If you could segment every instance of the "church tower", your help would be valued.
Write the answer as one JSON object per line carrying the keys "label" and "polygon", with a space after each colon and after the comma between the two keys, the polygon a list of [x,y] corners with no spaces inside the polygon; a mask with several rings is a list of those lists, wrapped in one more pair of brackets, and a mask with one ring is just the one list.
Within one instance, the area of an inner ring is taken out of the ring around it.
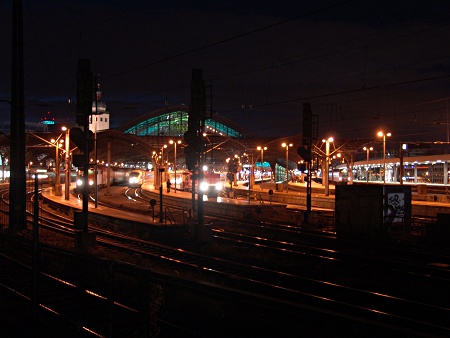
{"label": "church tower", "polygon": [[105,109],[107,108],[106,103],[102,101],[102,93],[100,89],[100,85],[99,83],[96,92],[96,98],[92,104],[92,114],[89,120],[89,130],[95,133],[104,130],[108,130],[110,122],[109,116],[109,112]]}

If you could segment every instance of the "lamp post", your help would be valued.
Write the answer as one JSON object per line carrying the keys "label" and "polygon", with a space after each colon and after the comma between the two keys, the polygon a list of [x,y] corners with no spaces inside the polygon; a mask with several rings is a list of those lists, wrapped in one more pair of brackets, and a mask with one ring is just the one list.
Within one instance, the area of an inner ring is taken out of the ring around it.
{"label": "lamp post", "polygon": [[325,156],[326,154],[325,161],[325,166],[323,176],[324,185],[325,189],[325,196],[329,196],[329,164],[330,146],[330,142],[331,144],[334,140],[333,137],[329,137],[329,138],[325,140],[326,139],[321,140],[326,144],[326,149]]}
{"label": "lamp post", "polygon": [[174,182],[174,191],[176,194],[177,174],[177,144],[181,144],[181,140],[176,141],[170,140],[169,143],[174,145],[174,177],[175,175]]}
{"label": "lamp post", "polygon": [[164,170],[164,162],[163,158],[164,152],[164,148],[167,148],[167,144],[162,147],[161,154],[161,165],[159,169],[160,179],[160,185],[159,189],[160,199],[160,221],[161,223],[164,221],[163,218],[163,184],[162,177]]}
{"label": "lamp post", "polygon": [[292,143],[288,144],[286,143],[282,143],[282,147],[286,149],[286,169],[285,167],[286,175],[286,189],[288,193],[288,176],[289,160],[288,155],[289,151],[289,147],[292,147],[293,145]]}
{"label": "lamp post", "polygon": [[51,142],[55,144],[54,145],[56,150],[55,157],[55,179],[54,190],[55,196],[60,196],[62,195],[62,191],[60,181],[60,171],[59,150],[60,146],[59,144],[64,142],[64,140],[60,140],[61,134],[56,140],[52,139]]}
{"label": "lamp post", "polygon": [[257,149],[258,150],[261,152],[261,161],[262,165],[264,161],[263,154],[264,156],[264,150],[267,150],[267,147],[264,147],[258,146]]}
{"label": "lamp post", "polygon": [[65,200],[69,200],[70,192],[70,162],[69,164],[70,148],[69,129],[63,125],[62,130],[65,131]]}
{"label": "lamp post", "polygon": [[260,158],[261,156],[261,182],[263,182],[263,176],[262,176],[264,168],[264,150],[267,150],[267,147],[263,147],[259,146],[257,148],[261,153]]}
{"label": "lamp post", "polygon": [[367,170],[366,171],[366,181],[368,184],[369,178],[369,152],[373,150],[373,147],[363,147],[363,150],[365,150],[367,154],[366,159]]}
{"label": "lamp post", "polygon": [[[28,164],[28,180],[32,181],[31,180],[32,178],[32,174],[31,170],[33,162],[31,160]],[[37,176],[37,173],[36,174]]]}
{"label": "lamp post", "polygon": [[167,146],[165,143],[162,147],[161,154],[161,168],[164,168],[164,148],[167,148]]}
{"label": "lamp post", "polygon": [[391,136],[391,132],[385,133],[382,131],[380,131],[376,134],[380,137],[383,137],[383,183],[387,182],[386,181],[386,137],[390,137]]}
{"label": "lamp post", "polygon": [[159,178],[157,173],[158,163],[157,151],[152,151],[151,162],[152,160],[152,166],[154,171],[153,180],[153,186],[154,190],[156,190],[158,186],[158,180]]}
{"label": "lamp post", "polygon": [[159,179],[161,193],[162,193],[163,177],[163,173],[165,168],[164,163],[164,148],[167,148],[167,146],[165,143],[162,147],[161,151],[161,155],[159,169],[159,175],[160,175]]}

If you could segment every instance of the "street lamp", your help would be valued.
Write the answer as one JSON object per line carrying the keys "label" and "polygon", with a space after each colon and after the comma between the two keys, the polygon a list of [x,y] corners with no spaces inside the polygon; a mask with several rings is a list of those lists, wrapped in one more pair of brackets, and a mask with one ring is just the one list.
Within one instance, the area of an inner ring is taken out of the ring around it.
{"label": "street lamp", "polygon": [[263,176],[262,176],[264,168],[264,150],[267,150],[267,147],[264,147],[258,146],[257,149],[258,150],[261,152],[261,179],[263,183]]}
{"label": "street lamp", "polygon": [[382,131],[380,131],[376,134],[380,137],[383,137],[383,166],[384,170],[383,175],[383,183],[387,182],[386,181],[386,137],[390,137],[391,136],[391,132],[385,133]]}
{"label": "street lamp", "polygon": [[160,172],[161,178],[160,177],[161,187],[162,187],[163,180],[162,178],[165,166],[164,165],[164,148],[167,148],[167,144],[166,144],[161,147],[161,165],[160,169],[161,168]]}
{"label": "street lamp", "polygon": [[61,130],[65,132],[65,200],[69,200],[70,194],[70,162],[69,164],[70,148],[69,130],[67,127],[63,126]]}
{"label": "street lamp", "polygon": [[288,157],[289,147],[292,147],[293,145],[292,143],[288,144],[286,143],[282,143],[282,147],[286,149],[286,169],[285,167],[286,175],[286,189],[288,193],[288,162],[289,161]]}
{"label": "street lamp", "polygon": [[258,150],[261,152],[261,160],[262,166],[264,161],[263,154],[264,156],[264,150],[267,150],[267,147],[264,147],[258,146],[257,149]]}
{"label": "street lamp", "polygon": [[[28,164],[28,174],[29,178],[27,179],[31,180],[32,179],[32,175],[31,170],[33,162],[31,160]],[[37,176],[37,173],[35,173],[35,176]]]}
{"label": "street lamp", "polygon": [[54,188],[55,196],[60,196],[62,195],[62,191],[60,181],[60,168],[59,153],[60,143],[64,143],[64,140],[60,139],[61,135],[55,140],[55,139],[50,140],[52,144],[53,142],[56,150],[55,159],[55,183]]}
{"label": "street lamp", "polygon": [[326,154],[325,162],[325,166],[323,175],[323,182],[325,189],[325,196],[329,196],[329,162],[330,148],[330,144],[334,141],[333,137],[329,137],[327,140],[323,139],[322,142],[326,144],[326,151],[325,156]]}
{"label": "street lamp", "polygon": [[162,147],[161,154],[161,167],[164,167],[164,148],[167,148],[167,146],[165,143]]}
{"label": "street lamp", "polygon": [[373,147],[363,147],[363,151],[364,149],[367,153],[366,162],[367,160],[366,180],[367,184],[369,180],[369,152],[373,150]]}
{"label": "street lamp", "polygon": [[161,152],[161,165],[159,169],[160,181],[159,193],[160,197],[160,222],[163,222],[163,185],[162,187],[163,183],[162,177],[164,170],[164,161],[163,157],[164,153],[164,148],[167,148],[167,145],[163,145]]}
{"label": "street lamp", "polygon": [[181,140],[176,141],[170,140],[169,143],[174,145],[174,177],[175,175],[174,184],[174,188],[175,194],[177,189],[176,190],[177,174],[176,172],[177,168],[177,144],[181,144]]}
{"label": "street lamp", "polygon": [[153,181],[154,184],[153,185],[154,189],[156,190],[158,186],[158,178],[159,178],[157,174],[156,175],[156,170],[158,167],[157,162],[158,164],[158,160],[157,153],[156,151],[152,151],[152,155],[151,158],[153,170],[154,170]]}

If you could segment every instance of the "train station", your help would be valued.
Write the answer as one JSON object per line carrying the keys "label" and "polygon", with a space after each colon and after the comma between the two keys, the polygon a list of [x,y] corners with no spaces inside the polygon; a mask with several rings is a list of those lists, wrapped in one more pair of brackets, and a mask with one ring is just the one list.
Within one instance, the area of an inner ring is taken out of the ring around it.
{"label": "train station", "polygon": [[[381,182],[393,184],[426,184],[447,186],[449,181],[448,165],[450,161],[450,157],[447,144],[412,144],[386,141],[383,155],[383,141],[376,137],[372,139],[350,140],[333,140],[327,155],[325,140],[316,140],[313,144],[312,176],[316,181],[321,182],[325,168],[324,162],[328,162],[329,182]],[[145,169],[152,170],[158,163],[169,169],[186,170],[184,134],[188,128],[189,106],[175,106],[154,111],[130,122],[119,129],[101,129],[99,124],[95,137],[95,151],[90,152],[90,165]],[[206,120],[204,164],[218,172],[227,173],[231,162],[238,164],[237,174],[241,180],[270,178],[272,182],[285,182],[287,171],[289,181],[303,181],[305,172],[304,161],[296,150],[302,143],[302,134],[293,135],[282,138],[260,138],[234,121],[230,121],[217,114]],[[65,131],[59,130],[63,126],[56,124],[52,130],[38,131],[35,127],[27,132],[27,171],[37,170],[47,172],[51,175],[57,172],[56,164],[64,176],[66,161],[72,161],[66,152],[72,156],[78,152],[76,145],[67,137],[71,126],[65,127]],[[2,163],[2,180],[7,182],[9,175],[8,157],[3,155],[1,159]],[[8,137],[2,136],[3,147],[7,147]]]}
{"label": "train station", "polygon": [[[446,144],[422,144],[390,142],[388,133],[365,139],[319,139],[317,134],[307,136],[305,132],[280,138],[261,137],[217,114],[209,113],[195,126],[196,136],[192,135],[192,109],[187,106],[165,107],[144,115],[117,129],[108,128],[110,118],[103,101],[87,102],[94,113],[86,116],[90,124],[82,130],[74,125],[54,125],[52,130],[27,129],[23,142],[26,147],[26,189],[36,197],[27,201],[20,195],[26,210],[33,209],[32,230],[19,207],[2,199],[1,228],[22,223],[23,228],[13,229],[12,236],[33,235],[33,259],[43,256],[42,265],[27,268],[2,257],[2,263],[12,267],[16,276],[13,283],[2,275],[1,283],[9,286],[3,292],[13,299],[18,295],[31,317],[55,315],[48,323],[61,325],[65,331],[86,331],[101,336],[149,329],[152,325],[149,305],[157,292],[165,301],[156,317],[164,332],[205,332],[203,322],[199,331],[194,318],[185,323],[186,313],[179,308],[191,309],[202,296],[211,304],[197,310],[213,313],[211,333],[224,323],[222,307],[231,309],[225,320],[227,328],[242,317],[240,299],[247,299],[257,327],[261,327],[260,304],[271,304],[263,315],[273,321],[286,323],[286,336],[292,333],[289,326],[304,329],[300,313],[310,316],[311,307],[305,310],[303,300],[285,304],[306,290],[298,281],[315,281],[306,293],[314,295],[319,320],[310,327],[316,333],[325,321],[342,327],[342,313],[355,325],[364,333],[371,322],[379,332],[386,331],[386,323],[396,319],[397,331],[408,332],[411,322],[404,323],[400,316],[366,319],[404,306],[389,304],[369,312],[358,304],[344,304],[329,318],[328,287],[346,283],[339,275],[356,274],[351,279],[359,283],[363,274],[363,283],[371,282],[361,268],[385,278],[365,291],[378,304],[380,294],[390,294],[393,285],[391,275],[396,274],[395,288],[402,293],[412,274],[427,277],[419,283],[421,291],[439,266],[438,274],[446,274],[448,256],[439,255],[418,267],[405,264],[418,250],[408,243],[440,249],[448,242],[448,161]],[[443,315],[413,323],[415,332],[447,332],[446,324],[433,325]],[[2,155],[2,179],[8,191],[10,178],[9,157]],[[396,250],[400,244],[403,251],[395,265],[386,250]],[[50,284],[55,282],[68,302],[60,302]],[[333,289],[338,298],[348,294],[350,288],[346,286],[344,291]],[[45,231],[45,240],[59,248],[44,246],[40,231]],[[34,271],[36,281],[30,290],[29,271]],[[361,290],[358,286],[350,298],[359,301]],[[16,301],[1,302],[8,313]],[[9,233],[4,233],[2,246],[9,246]],[[19,327],[15,316],[10,316],[11,328]],[[437,278],[436,284],[442,291],[448,286]],[[9,139],[4,134],[0,139],[5,150]],[[216,314],[218,294],[225,295]],[[61,313],[67,313],[68,324],[63,325]],[[416,298],[417,290],[410,290],[408,297]],[[105,255],[119,255],[117,259],[103,259]],[[442,306],[434,306],[440,313],[448,311]],[[440,304],[441,296],[434,296],[433,303]],[[355,257],[340,266],[350,253]],[[414,301],[425,314],[422,301]],[[252,334],[255,327],[244,320]],[[345,270],[348,263],[354,264],[351,270]],[[10,294],[18,286],[24,290]],[[241,332],[242,325],[236,325],[236,332]],[[172,297],[181,288],[182,294]]]}
{"label": "train station", "polygon": [[4,6],[4,24],[13,28],[0,30],[12,39],[1,56],[11,53],[11,67],[3,61],[3,83],[0,105],[5,120],[0,123],[0,337],[193,337],[450,337],[448,287],[450,280],[450,133],[448,55],[448,1],[392,3],[388,2],[294,2],[287,4],[210,1],[197,4],[166,2],[52,2],[51,10],[39,2],[14,0]]}
{"label": "train station", "polygon": [[[378,138],[353,140],[313,139],[310,166],[306,166],[298,148],[304,143],[304,135],[300,134],[282,138],[263,138],[253,135],[233,121],[214,115],[205,121],[205,132],[202,136],[204,151],[196,169],[189,168],[186,136],[190,112],[185,105],[157,110],[131,122],[117,131],[95,122],[102,117],[93,114],[92,150],[81,181],[76,161],[80,146],[70,133],[73,127],[44,133],[33,131],[27,132],[27,181],[41,197],[34,199],[36,225],[39,213],[58,214],[57,219],[49,222],[50,241],[61,240],[53,231],[70,235],[70,244],[65,237],[65,252],[42,248],[45,269],[61,261],[58,289],[71,285],[71,291],[61,291],[70,302],[59,302],[50,290],[40,291],[39,300],[49,311],[40,311],[36,305],[26,313],[36,317],[50,312],[58,315],[46,323],[55,328],[57,323],[66,330],[93,332],[98,336],[141,329],[142,317],[149,317],[147,297],[155,298],[155,292],[165,299],[157,316],[163,332],[199,332],[194,320],[185,321],[186,313],[172,314],[169,309],[187,301],[181,308],[191,309],[200,296],[207,300],[200,310],[207,308],[214,322],[210,332],[215,332],[224,321],[222,308],[216,313],[219,293],[227,292],[221,305],[237,304],[227,315],[227,328],[244,314],[239,312],[244,304],[251,307],[252,322],[261,325],[259,287],[269,288],[268,293],[262,292],[264,304],[271,303],[264,316],[277,323],[285,320],[287,335],[291,334],[290,325],[305,329],[300,312],[310,316],[311,306],[305,309],[303,299],[285,307],[290,298],[306,292],[303,285],[287,291],[301,280],[315,281],[307,293],[314,296],[317,322],[309,328],[316,333],[324,321],[341,327],[343,314],[361,332],[366,332],[369,324],[381,332],[441,332],[449,330],[435,316],[425,321],[403,322],[403,306],[389,304],[374,311],[348,301],[329,317],[329,291],[321,289],[332,285],[337,298],[354,292],[350,298],[359,301],[362,288],[345,287],[345,292],[337,290],[340,275],[355,273],[354,281],[359,281],[361,275],[387,277],[363,292],[376,298],[368,304],[375,304],[394,287],[403,295],[412,273],[420,280],[420,293],[429,296],[426,289],[433,274],[448,274],[447,256],[439,255],[421,265],[408,265],[417,247],[409,248],[410,243],[443,248],[448,240],[448,157],[444,144],[411,145],[387,142]],[[407,261],[392,262],[393,255],[386,252],[401,245]],[[72,292],[72,284],[80,291],[98,279],[100,284],[95,291]],[[8,161],[2,156],[2,179],[7,182],[9,177]],[[401,307],[402,312],[387,318],[366,318],[387,313]],[[113,261],[98,256],[102,255],[120,251],[120,259]],[[17,302],[8,300],[1,303],[9,314]],[[161,274],[154,271],[155,261],[169,267]],[[407,304],[420,304],[420,312],[425,314],[426,302],[409,300]],[[33,226],[35,248],[39,245],[38,229],[43,226]],[[248,258],[249,247],[254,255],[250,264],[242,264],[241,257]],[[69,324],[64,327],[59,313],[68,312]],[[320,249],[316,241],[320,237],[320,241],[338,243]],[[435,278],[440,291],[446,289],[445,279]],[[9,316],[9,328],[19,327],[15,316]],[[196,278],[205,278],[195,291],[191,288]],[[25,279],[18,277],[7,288],[13,289]],[[305,181],[306,168],[311,168],[311,181]],[[419,293],[411,288],[407,295],[413,299]],[[448,310],[443,306],[433,306],[441,314]],[[433,304],[440,304],[442,297],[434,295]],[[37,300],[34,288],[27,300]],[[151,270],[138,266],[142,262],[151,265]],[[95,313],[89,308],[103,301]],[[341,263],[351,253],[354,261]],[[2,217],[2,226],[6,229],[7,217]],[[348,263],[354,264],[353,271],[346,269]],[[130,300],[131,287],[137,296]],[[403,297],[390,297],[398,303]],[[153,324],[146,319],[146,329]],[[242,324],[234,332],[242,332]],[[182,294],[172,297],[180,289]]]}

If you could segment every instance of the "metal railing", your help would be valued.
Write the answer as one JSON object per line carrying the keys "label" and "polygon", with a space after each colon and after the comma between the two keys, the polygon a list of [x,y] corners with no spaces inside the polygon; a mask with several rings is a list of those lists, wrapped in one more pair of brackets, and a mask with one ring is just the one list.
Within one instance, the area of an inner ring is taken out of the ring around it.
{"label": "metal railing", "polygon": [[166,225],[168,221],[171,225],[179,224],[180,225],[186,225],[189,223],[190,219],[190,215],[188,210],[186,207],[166,206],[164,208],[164,216],[165,223]]}

